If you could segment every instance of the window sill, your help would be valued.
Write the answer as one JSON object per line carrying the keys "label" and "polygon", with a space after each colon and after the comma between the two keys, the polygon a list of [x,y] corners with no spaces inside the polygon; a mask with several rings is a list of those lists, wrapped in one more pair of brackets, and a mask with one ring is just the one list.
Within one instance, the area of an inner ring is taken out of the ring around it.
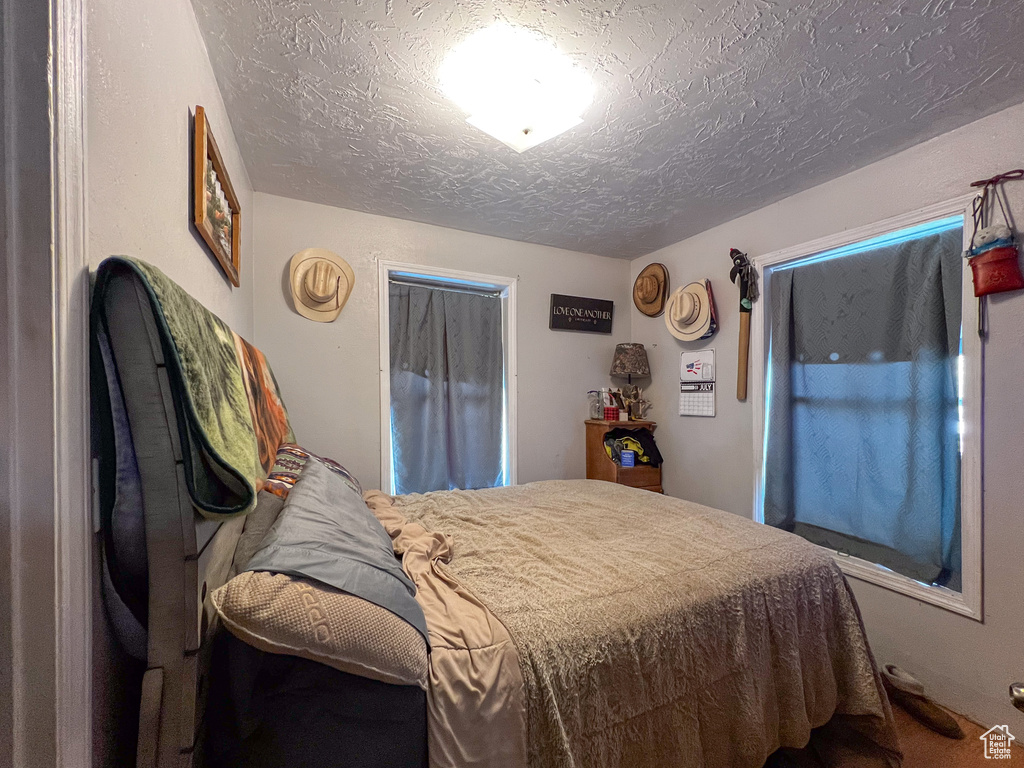
{"label": "window sill", "polygon": [[965,593],[955,592],[944,587],[928,585],[874,563],[852,556],[840,554],[828,549],[845,575],[862,580],[949,611],[962,615],[980,622],[983,618],[981,606],[980,589],[975,596],[970,594],[965,586]]}

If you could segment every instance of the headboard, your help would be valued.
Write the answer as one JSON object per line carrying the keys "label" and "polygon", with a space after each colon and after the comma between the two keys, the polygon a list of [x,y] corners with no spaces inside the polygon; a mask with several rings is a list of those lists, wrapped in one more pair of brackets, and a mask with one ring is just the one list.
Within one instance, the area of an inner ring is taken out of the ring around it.
{"label": "headboard", "polygon": [[136,763],[138,767],[190,766],[196,753],[213,614],[205,605],[207,595],[226,582],[238,537],[279,444],[294,439],[272,375],[262,355],[156,269],[138,260],[106,259],[96,273],[92,326],[93,413],[100,474],[103,600],[113,631],[129,654],[144,662]]}

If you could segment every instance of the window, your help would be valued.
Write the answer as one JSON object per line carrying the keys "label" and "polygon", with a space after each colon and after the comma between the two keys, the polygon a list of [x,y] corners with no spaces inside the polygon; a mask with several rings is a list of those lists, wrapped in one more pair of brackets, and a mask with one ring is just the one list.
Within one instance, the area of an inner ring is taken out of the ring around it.
{"label": "window", "polygon": [[962,200],[756,260],[764,290],[755,317],[755,453],[757,457],[755,516],[761,522],[790,531],[831,551],[846,573],[976,618],[981,618],[980,526],[980,342],[971,280],[963,258],[966,202]]}
{"label": "window", "polygon": [[515,279],[381,262],[379,276],[380,302],[382,437],[382,485],[395,494],[509,485],[515,483]]}

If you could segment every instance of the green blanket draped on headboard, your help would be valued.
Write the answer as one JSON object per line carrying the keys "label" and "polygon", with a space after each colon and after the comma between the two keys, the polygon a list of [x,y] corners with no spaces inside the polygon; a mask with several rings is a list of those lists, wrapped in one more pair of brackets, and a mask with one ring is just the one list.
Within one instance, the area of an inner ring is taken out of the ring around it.
{"label": "green blanket draped on headboard", "polygon": [[278,446],[295,439],[273,374],[263,355],[154,266],[137,259],[116,256],[105,260],[97,270],[92,309],[96,331],[106,334],[105,292],[111,278],[128,270],[148,294],[163,349],[180,425],[186,480],[194,506],[206,517],[221,518],[249,512],[255,504],[256,496],[272,466]]}

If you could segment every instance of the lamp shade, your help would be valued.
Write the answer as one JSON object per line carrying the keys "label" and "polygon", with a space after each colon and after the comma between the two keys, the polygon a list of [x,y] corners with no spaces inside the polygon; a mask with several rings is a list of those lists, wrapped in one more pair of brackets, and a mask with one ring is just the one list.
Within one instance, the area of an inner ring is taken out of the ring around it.
{"label": "lamp shade", "polygon": [[643,344],[637,343],[625,343],[616,345],[610,375],[615,376],[650,376],[650,369],[647,354]]}

